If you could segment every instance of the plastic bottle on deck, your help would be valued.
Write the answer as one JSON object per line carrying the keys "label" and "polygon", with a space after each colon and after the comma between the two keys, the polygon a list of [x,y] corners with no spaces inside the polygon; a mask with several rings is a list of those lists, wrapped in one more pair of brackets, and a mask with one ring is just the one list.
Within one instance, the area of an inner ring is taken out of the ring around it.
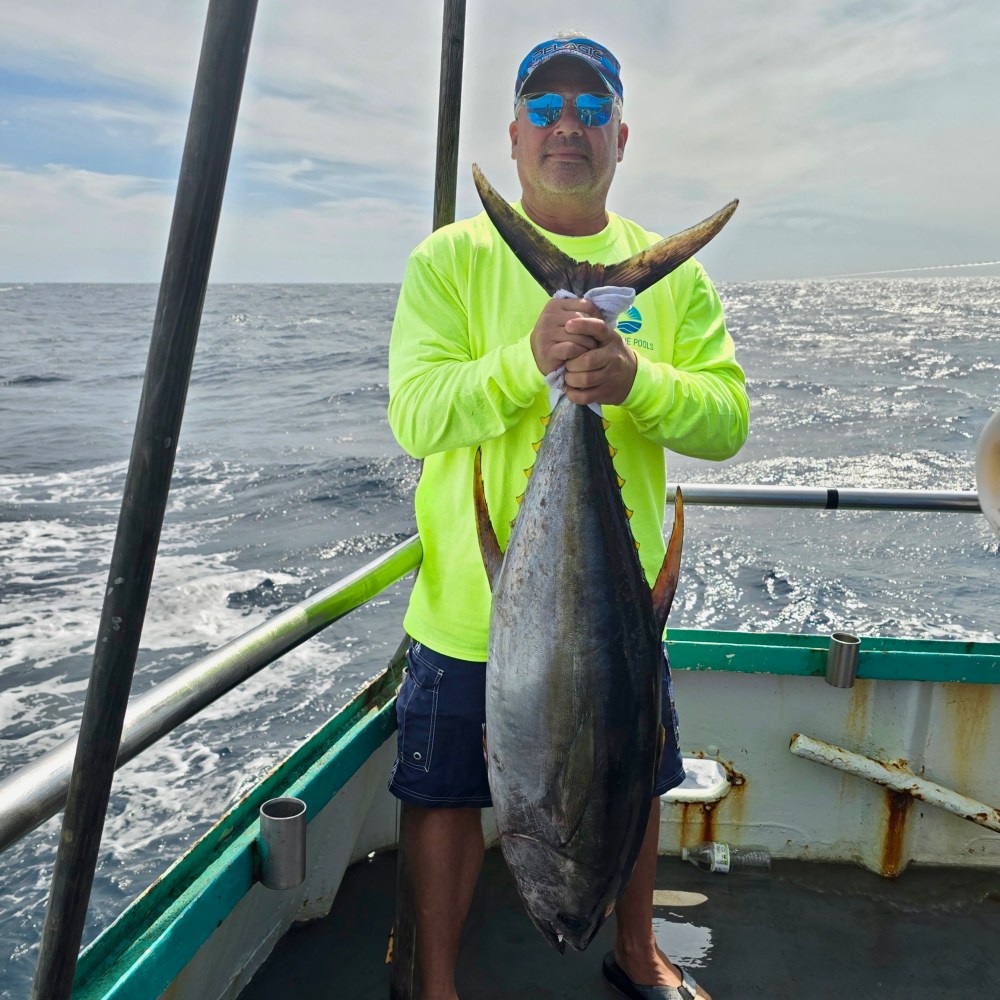
{"label": "plastic bottle on deck", "polygon": [[722,842],[703,842],[689,848],[682,848],[681,857],[703,871],[726,873],[757,873],[769,871],[771,866],[771,858],[767,848],[759,845],[732,845]]}

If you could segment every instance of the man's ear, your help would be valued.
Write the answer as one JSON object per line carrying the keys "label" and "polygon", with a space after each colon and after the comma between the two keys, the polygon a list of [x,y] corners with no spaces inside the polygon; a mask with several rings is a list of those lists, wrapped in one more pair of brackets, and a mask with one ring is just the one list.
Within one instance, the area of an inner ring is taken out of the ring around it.
{"label": "man's ear", "polygon": [[618,162],[622,161],[625,148],[628,136],[628,124],[622,123],[619,128],[617,147],[617,158]]}
{"label": "man's ear", "polygon": [[509,133],[511,141],[511,159],[516,161],[516,154],[518,134],[518,124],[516,121],[512,121],[509,127]]}

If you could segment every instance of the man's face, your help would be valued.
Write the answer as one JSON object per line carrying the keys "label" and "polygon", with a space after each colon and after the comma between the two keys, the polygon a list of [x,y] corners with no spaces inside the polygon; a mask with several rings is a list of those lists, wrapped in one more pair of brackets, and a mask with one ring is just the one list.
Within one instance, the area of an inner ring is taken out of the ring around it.
{"label": "man's face", "polygon": [[565,104],[561,118],[551,127],[537,127],[530,122],[523,106],[519,108],[516,119],[510,126],[512,157],[517,163],[518,175],[526,197],[538,200],[547,196],[575,196],[582,202],[599,201],[602,208],[618,162],[622,159],[628,131],[616,109],[608,125],[588,129],[581,124],[572,101],[580,93],[604,93],[606,88],[594,71],[575,58],[555,58],[538,70],[529,80],[525,93],[557,92],[563,95]]}

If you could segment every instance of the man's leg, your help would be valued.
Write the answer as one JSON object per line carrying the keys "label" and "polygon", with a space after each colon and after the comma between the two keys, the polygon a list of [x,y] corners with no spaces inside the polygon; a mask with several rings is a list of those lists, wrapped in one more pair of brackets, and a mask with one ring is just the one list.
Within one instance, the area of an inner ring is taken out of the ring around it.
{"label": "man's leg", "polygon": [[[617,963],[629,978],[636,984],[678,987],[681,981],[680,973],[668,957],[658,948],[653,932],[652,922],[660,812],[660,799],[656,797],[653,802],[644,839],[632,877],[616,908],[617,929],[614,950]],[[698,1000],[712,1000],[700,986],[697,993]]]}
{"label": "man's leg", "polygon": [[471,902],[484,854],[480,808],[426,808],[407,803],[403,810],[401,839],[411,880],[416,911],[416,941],[418,970],[421,983],[421,1000],[457,1000],[454,975],[462,930]]}

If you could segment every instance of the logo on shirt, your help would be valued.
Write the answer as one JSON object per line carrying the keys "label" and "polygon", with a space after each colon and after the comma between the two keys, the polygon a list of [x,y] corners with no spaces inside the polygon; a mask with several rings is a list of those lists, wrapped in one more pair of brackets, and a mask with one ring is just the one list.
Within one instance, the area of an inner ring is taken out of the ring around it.
{"label": "logo on shirt", "polygon": [[620,319],[617,326],[617,331],[624,335],[633,335],[638,333],[642,326],[642,318],[638,309],[633,304]]}
{"label": "logo on shirt", "polygon": [[625,339],[627,344],[634,349],[655,350],[654,345],[650,340],[637,337],[643,326],[643,319],[637,307],[633,305],[621,316],[616,329]]}

